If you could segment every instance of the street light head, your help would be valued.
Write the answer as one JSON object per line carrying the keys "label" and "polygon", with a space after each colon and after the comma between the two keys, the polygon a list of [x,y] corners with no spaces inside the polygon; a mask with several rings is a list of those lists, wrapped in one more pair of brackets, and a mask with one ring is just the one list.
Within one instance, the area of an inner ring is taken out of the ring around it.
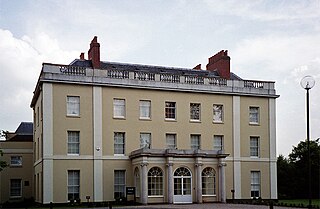
{"label": "street light head", "polygon": [[315,83],[315,81],[313,77],[308,75],[304,77],[303,77],[300,82],[301,87],[307,90],[308,90],[314,87]]}

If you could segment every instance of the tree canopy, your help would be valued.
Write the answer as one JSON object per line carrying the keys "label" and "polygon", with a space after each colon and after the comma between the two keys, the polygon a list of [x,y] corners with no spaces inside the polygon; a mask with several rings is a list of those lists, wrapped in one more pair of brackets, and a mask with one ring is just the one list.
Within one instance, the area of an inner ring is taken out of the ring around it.
{"label": "tree canopy", "polygon": [[[282,155],[279,156],[277,160],[278,182],[278,193],[280,199],[289,198],[308,198],[308,154],[307,141],[302,141],[296,146],[294,146],[288,158],[286,158]],[[320,198],[320,147],[319,138],[315,140],[310,140],[310,151],[311,173],[311,180],[312,198]]]}

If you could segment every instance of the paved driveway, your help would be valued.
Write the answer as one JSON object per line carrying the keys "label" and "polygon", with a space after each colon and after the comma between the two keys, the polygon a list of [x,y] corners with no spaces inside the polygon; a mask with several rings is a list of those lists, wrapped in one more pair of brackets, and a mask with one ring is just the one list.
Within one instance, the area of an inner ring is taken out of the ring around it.
{"label": "paved driveway", "polygon": [[[235,204],[230,204],[214,203],[210,203],[208,204],[196,204],[176,205],[155,205],[139,206],[135,206],[117,207],[113,209],[267,209],[271,208],[269,206],[261,205],[255,205]],[[293,208],[287,207],[283,207],[275,206],[272,208],[277,209],[291,209]],[[297,209],[299,208],[294,208]]]}

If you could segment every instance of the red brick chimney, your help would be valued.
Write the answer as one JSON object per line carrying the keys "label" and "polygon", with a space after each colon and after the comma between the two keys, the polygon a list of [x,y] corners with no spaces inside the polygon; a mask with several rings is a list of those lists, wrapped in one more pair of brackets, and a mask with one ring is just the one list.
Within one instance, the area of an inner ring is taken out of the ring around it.
{"label": "red brick chimney", "polygon": [[228,55],[228,51],[226,50],[222,50],[210,58],[209,57],[209,61],[207,65],[206,64],[206,69],[210,71],[217,71],[221,78],[230,79],[230,58]]}
{"label": "red brick chimney", "polygon": [[201,64],[198,64],[198,65],[193,68],[193,69],[200,70],[201,70]]}
{"label": "red brick chimney", "polygon": [[85,58],[84,59],[84,54],[83,51],[80,55],[80,60],[84,60]]}
{"label": "red brick chimney", "polygon": [[88,59],[92,61],[92,67],[95,68],[100,68],[100,45],[97,41],[97,36],[94,36],[94,37],[90,44],[90,48],[88,52]]}

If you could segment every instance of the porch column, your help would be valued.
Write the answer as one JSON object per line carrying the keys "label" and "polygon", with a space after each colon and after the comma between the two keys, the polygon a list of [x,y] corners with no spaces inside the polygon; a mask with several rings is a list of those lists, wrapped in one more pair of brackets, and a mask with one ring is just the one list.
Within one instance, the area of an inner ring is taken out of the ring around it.
{"label": "porch column", "polygon": [[219,192],[220,200],[222,203],[226,203],[226,196],[225,175],[225,169],[226,163],[225,163],[223,158],[219,158]]}
{"label": "porch column", "polygon": [[197,203],[201,203],[203,202],[202,197],[202,178],[201,174],[202,170],[202,166],[203,164],[198,162],[201,161],[198,159],[196,160],[199,161],[195,164],[196,170],[196,186],[197,190],[196,188],[197,198]]}
{"label": "porch column", "polygon": [[173,204],[173,193],[174,195],[173,190],[173,163],[168,160],[169,162],[167,164],[168,170],[167,168],[168,184],[168,189],[167,194],[168,202],[169,204]]}
{"label": "porch column", "polygon": [[148,184],[147,167],[148,163],[142,163],[140,164],[141,168],[142,175],[141,182],[141,204],[146,205],[148,202]]}

